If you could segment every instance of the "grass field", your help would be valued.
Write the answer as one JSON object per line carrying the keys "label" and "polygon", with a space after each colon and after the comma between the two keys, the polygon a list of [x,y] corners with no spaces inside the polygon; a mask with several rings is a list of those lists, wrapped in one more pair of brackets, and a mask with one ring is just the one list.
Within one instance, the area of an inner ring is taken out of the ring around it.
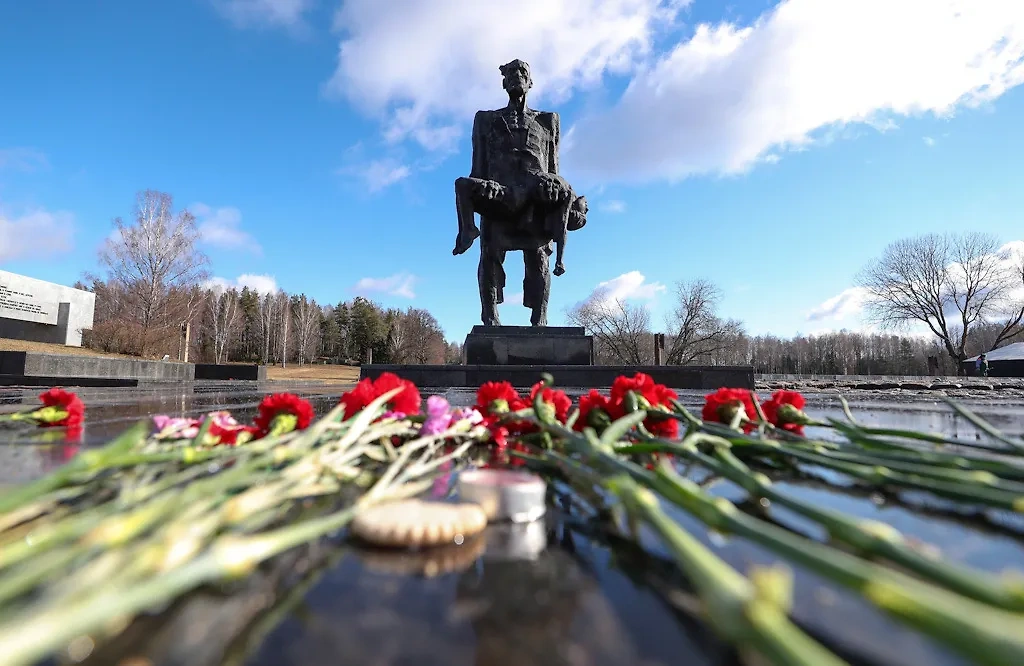
{"label": "grass field", "polygon": [[307,365],[300,367],[296,365],[290,365],[286,367],[272,366],[267,367],[267,376],[269,380],[279,380],[300,381],[304,380],[315,381],[346,382],[355,383],[359,378],[360,367],[336,365]]}
{"label": "grass field", "polygon": [[120,354],[102,352],[81,347],[67,346],[59,344],[47,343],[4,338],[0,338],[0,351],[26,351],[65,355],[75,355],[101,357],[138,359],[138,357]]}

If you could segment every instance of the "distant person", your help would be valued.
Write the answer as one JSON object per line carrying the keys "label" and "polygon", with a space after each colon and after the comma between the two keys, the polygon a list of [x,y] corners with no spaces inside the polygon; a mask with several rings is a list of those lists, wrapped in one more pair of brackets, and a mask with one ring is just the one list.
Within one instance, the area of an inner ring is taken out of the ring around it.
{"label": "distant person", "polygon": [[981,354],[978,358],[977,364],[977,368],[979,373],[981,377],[988,377],[989,369],[989,364],[985,354]]}

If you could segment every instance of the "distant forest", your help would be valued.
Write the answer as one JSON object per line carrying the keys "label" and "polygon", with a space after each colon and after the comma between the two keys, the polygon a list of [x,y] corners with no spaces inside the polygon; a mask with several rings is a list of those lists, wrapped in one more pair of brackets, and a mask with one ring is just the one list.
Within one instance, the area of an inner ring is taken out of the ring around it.
{"label": "distant forest", "polygon": [[[1013,342],[1023,334],[1024,306],[1020,295],[1024,279],[1024,257],[1000,247],[996,238],[979,233],[950,236],[929,235],[893,243],[858,280],[869,297],[869,312],[886,327],[925,323],[936,335],[929,337],[845,331],[789,338],[747,335],[741,321],[718,316],[722,291],[708,279],[678,282],[664,326],[653,326],[650,312],[643,304],[607,299],[598,293],[567,311],[566,319],[594,336],[598,364],[647,365],[655,362],[655,332],[663,331],[662,363],[674,365],[750,364],[758,374],[956,374],[962,359]],[[199,232],[189,211],[175,212],[169,194],[148,190],[138,195],[132,221],[114,220],[115,230],[98,256],[104,275],[90,275],[76,286],[96,293],[95,327],[84,333],[83,343],[92,349],[141,356],[210,362],[359,364],[364,363],[440,364],[461,362],[461,345],[448,341],[437,319],[426,308],[387,309],[363,297],[324,306],[305,295],[237,288],[211,277],[208,259],[198,249]],[[920,285],[939,285],[928,292]]]}

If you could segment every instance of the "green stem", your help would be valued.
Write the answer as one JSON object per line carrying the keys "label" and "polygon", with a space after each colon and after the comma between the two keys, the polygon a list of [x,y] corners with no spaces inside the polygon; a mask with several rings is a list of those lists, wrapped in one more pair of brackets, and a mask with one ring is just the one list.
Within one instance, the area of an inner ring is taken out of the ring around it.
{"label": "green stem", "polygon": [[686,509],[714,529],[735,534],[760,544],[862,595],[885,612],[942,642],[966,657],[987,664],[1024,663],[1024,616],[996,609],[889,569],[875,565],[742,513],[726,500],[709,496],[692,483],[660,468],[653,486],[670,500]]}
{"label": "green stem", "polygon": [[784,607],[776,597],[760,594],[751,582],[723,561],[666,515],[651,492],[641,488],[629,476],[614,478],[606,482],[607,486],[648,523],[670,550],[674,558],[696,588],[712,627],[725,639],[741,648],[753,649],[762,654],[773,664],[800,666],[837,666],[845,662],[809,637],[791,622]]}
{"label": "green stem", "polygon": [[67,464],[50,474],[35,481],[12,489],[0,496],[0,515],[5,514],[34,501],[43,496],[73,483],[75,478],[81,475],[94,473],[105,468],[108,460],[113,459],[143,442],[149,429],[148,422],[140,422],[128,430],[106,446],[100,449],[79,454]]}
{"label": "green stem", "polygon": [[[966,477],[956,481],[941,480],[933,476],[925,477],[918,474],[906,474],[894,471],[883,465],[866,465],[836,460],[825,455],[777,444],[773,446],[763,444],[753,447],[760,452],[790,457],[805,462],[837,471],[878,486],[892,485],[911,489],[928,491],[936,495],[960,501],[973,502],[1016,512],[1024,512],[1024,494],[979,485],[977,480]],[[739,453],[743,453],[743,446],[733,449]]]}
{"label": "green stem", "polygon": [[611,452],[594,446],[584,437],[561,428],[551,427],[572,447],[609,474],[624,472],[689,512],[713,529],[738,535],[760,544],[860,594],[892,616],[924,632],[968,658],[987,664],[1024,664],[1024,616],[994,608],[942,588],[876,564],[871,563],[743,513],[726,499],[708,495],[695,484],[662,465],[653,474]]}
{"label": "green stem", "polygon": [[947,398],[946,401],[951,408],[977,428],[992,438],[1009,447],[1008,453],[1014,453],[1018,455],[1024,455],[1024,441],[1018,439],[1014,439],[1006,435],[972,411],[952,400]]}
{"label": "green stem", "polygon": [[660,450],[673,453],[702,464],[713,472],[734,482],[756,498],[763,497],[788,508],[822,525],[831,537],[868,556],[886,559],[907,569],[937,584],[979,601],[1008,610],[1024,612],[1024,588],[1004,585],[994,576],[930,557],[909,546],[901,534],[891,526],[873,521],[853,519],[839,512],[821,508],[793,497],[776,489],[768,477],[752,471],[731,453],[726,446],[715,445],[714,451],[717,459],[702,453],[695,446],[705,435],[693,435],[681,444],[660,441],[655,442]]}

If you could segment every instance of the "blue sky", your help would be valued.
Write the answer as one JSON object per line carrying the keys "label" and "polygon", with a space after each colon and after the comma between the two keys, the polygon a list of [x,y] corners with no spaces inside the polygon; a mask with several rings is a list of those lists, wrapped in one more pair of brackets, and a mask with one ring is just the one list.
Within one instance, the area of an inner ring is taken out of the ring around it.
{"label": "blue sky", "polygon": [[[981,230],[1009,242],[1023,239],[1024,179],[1024,2],[1004,1],[860,0],[719,3],[706,0],[530,0],[469,4],[446,0],[113,0],[97,3],[48,1],[2,3],[0,16],[0,267],[37,278],[69,284],[96,266],[96,253],[116,216],[129,217],[137,190],[160,189],[197,214],[216,277],[283,289],[332,303],[364,294],[387,306],[429,308],[452,340],[461,340],[480,315],[475,282],[477,250],[451,257],[456,227],[452,181],[469,170],[469,128],[474,110],[504,105],[498,65],[517,56],[531,62],[535,84],[530,106],[561,113],[563,173],[591,202],[588,226],[568,238],[565,276],[553,279],[550,324],[563,323],[563,311],[605,283],[604,293],[647,302],[658,326],[671,308],[674,282],[704,276],[723,288],[722,314],[742,319],[751,333],[793,334],[860,326],[853,275],[892,240],[929,231]],[[505,324],[528,324],[530,311],[511,301],[500,311]],[[521,291],[522,259],[508,256],[510,301]]]}

